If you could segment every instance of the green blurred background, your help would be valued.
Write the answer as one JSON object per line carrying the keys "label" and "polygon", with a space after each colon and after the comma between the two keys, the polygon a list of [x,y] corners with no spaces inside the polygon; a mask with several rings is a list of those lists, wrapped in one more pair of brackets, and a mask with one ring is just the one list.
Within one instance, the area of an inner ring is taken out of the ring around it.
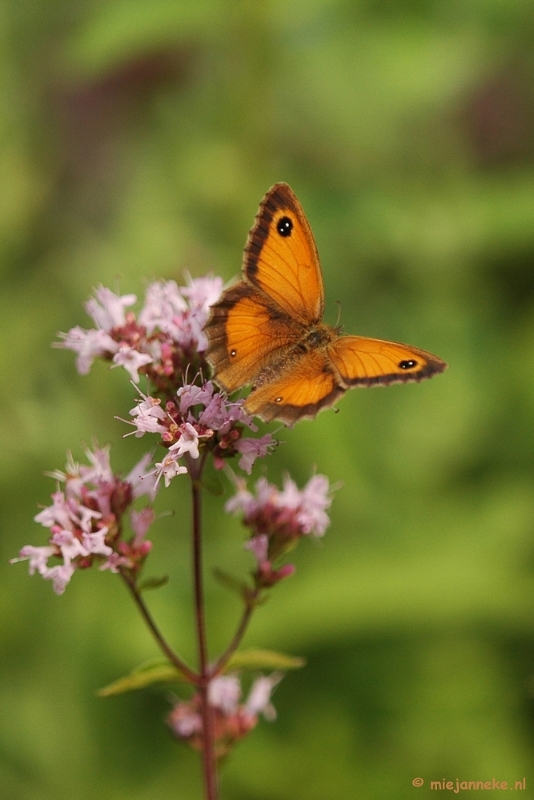
{"label": "green blurred background", "polygon": [[[46,504],[54,483],[41,473],[63,465],[68,447],[80,458],[85,441],[113,442],[114,466],[127,470],[149,442],[121,438],[133,393],[123,372],[97,364],[85,379],[75,374],[73,354],[49,349],[57,331],[90,323],[81,305],[98,283],[142,296],[147,279],[218,272],[228,279],[239,273],[242,249],[262,194],[277,180],[289,181],[307,212],[323,260],[328,321],[335,324],[339,301],[346,331],[405,341],[437,353],[451,364],[447,373],[425,384],[350,392],[338,407],[279,435],[284,443],[266,464],[271,481],[289,470],[302,486],[314,469],[343,484],[333,502],[331,528],[321,543],[303,542],[295,555],[297,575],[279,586],[253,622],[245,643],[306,656],[307,669],[288,675],[275,694],[278,722],[262,725],[235,752],[223,772],[223,797],[229,800],[340,800],[427,797],[430,780],[519,780],[526,776],[526,797],[533,797],[534,713],[534,436],[534,13],[529,0],[131,0],[4,0],[0,7],[1,476],[2,480],[0,797],[10,800],[162,800],[200,797],[198,758],[171,739],[163,723],[169,696],[167,689],[98,700],[94,691],[157,652],[120,583],[109,573],[78,574],[60,599],[39,577],[28,579],[26,565],[6,566],[24,543],[45,544],[46,532],[32,521],[38,503]],[[155,525],[151,574],[172,570],[172,582],[148,598],[168,637],[190,657],[192,650],[188,538],[176,531],[189,516],[185,481],[159,497],[159,509],[177,509]],[[207,563],[238,571],[249,565],[238,520],[221,516],[221,498],[206,499]],[[238,617],[238,601],[210,581],[208,608],[213,653],[225,645]]]}

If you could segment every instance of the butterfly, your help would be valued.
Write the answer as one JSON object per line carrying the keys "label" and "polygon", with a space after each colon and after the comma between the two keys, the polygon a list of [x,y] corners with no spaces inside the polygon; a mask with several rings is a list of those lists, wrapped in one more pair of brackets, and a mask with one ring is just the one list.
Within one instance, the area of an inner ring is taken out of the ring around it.
{"label": "butterfly", "polygon": [[245,410],[267,422],[278,418],[290,427],[301,418],[314,418],[319,411],[332,405],[351,387],[385,385],[397,382],[420,381],[443,371],[448,365],[438,357],[413,346],[370,338],[341,334],[341,329],[322,323],[324,307],[323,279],[317,249],[309,223],[295,194],[287,183],[277,183],[265,195],[246,243],[241,281],[227,289],[213,306],[205,330],[208,341],[206,356],[213,369],[215,382],[228,393],[252,384],[252,389],[244,405]]}

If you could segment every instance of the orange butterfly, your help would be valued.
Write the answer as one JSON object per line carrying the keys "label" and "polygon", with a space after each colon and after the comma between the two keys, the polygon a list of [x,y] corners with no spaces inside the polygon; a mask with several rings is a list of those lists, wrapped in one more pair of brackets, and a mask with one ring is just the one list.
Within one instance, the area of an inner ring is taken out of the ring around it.
{"label": "orange butterfly", "polygon": [[208,339],[207,359],[213,368],[215,381],[229,393],[250,384],[254,384],[244,406],[247,412],[267,422],[277,418],[290,426],[303,417],[313,418],[323,408],[330,406],[349,388],[356,386],[386,385],[396,382],[418,381],[443,371],[447,365],[438,357],[417,348],[402,344],[356,336],[340,336],[340,328],[333,328],[322,322],[324,307],[324,288],[318,254],[311,229],[298,199],[286,183],[278,183],[269,190],[263,200],[244,249],[243,280],[224,292],[221,299],[213,305],[210,318],[205,328]]}

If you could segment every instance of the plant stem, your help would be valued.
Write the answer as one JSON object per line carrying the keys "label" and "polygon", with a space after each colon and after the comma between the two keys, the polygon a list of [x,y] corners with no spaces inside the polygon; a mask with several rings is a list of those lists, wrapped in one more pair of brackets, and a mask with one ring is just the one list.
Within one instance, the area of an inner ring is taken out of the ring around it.
{"label": "plant stem", "polygon": [[211,676],[208,655],[205,615],[203,582],[202,551],[201,487],[200,479],[203,463],[198,465],[198,472],[191,474],[193,518],[193,563],[195,614],[200,680],[199,690],[202,703],[203,735],[203,763],[206,800],[217,800],[218,796],[217,773],[217,767],[215,751],[213,710],[208,701],[208,689]]}
{"label": "plant stem", "polygon": [[246,599],[245,609],[235,633],[230,643],[226,649],[219,657],[213,666],[211,672],[212,677],[220,674],[233,654],[238,648],[244,636],[254,610],[259,593],[259,589],[254,589]]}
{"label": "plant stem", "polygon": [[179,656],[175,653],[166,640],[156,624],[137,587],[133,578],[126,573],[120,572],[137,605],[146,623],[160,648],[165,654],[173,665],[183,673],[191,683],[198,686],[199,680],[198,675],[186,665]]}

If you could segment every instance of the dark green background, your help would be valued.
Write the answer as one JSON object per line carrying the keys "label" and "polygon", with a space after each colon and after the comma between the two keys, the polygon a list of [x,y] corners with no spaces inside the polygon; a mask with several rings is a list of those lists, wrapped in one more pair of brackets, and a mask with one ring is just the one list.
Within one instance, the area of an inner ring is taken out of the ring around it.
{"label": "dark green background", "polygon": [[[322,256],[329,322],[335,323],[341,300],[341,321],[348,332],[407,341],[436,353],[451,363],[447,373],[421,385],[350,392],[333,412],[279,434],[284,443],[266,463],[270,480],[288,470],[302,485],[315,468],[340,485],[325,540],[303,542],[295,555],[297,575],[278,587],[267,606],[258,611],[245,643],[307,656],[307,669],[287,676],[274,697],[280,720],[262,725],[235,752],[223,772],[223,797],[232,800],[340,800],[430,797],[430,780],[528,780],[523,797],[532,797],[534,634],[534,49],[534,17],[530,0],[218,0],[17,0],[0,5],[1,476],[2,480],[0,796],[10,800],[190,800],[201,796],[197,757],[172,741],[163,723],[170,693],[164,690],[98,700],[94,691],[157,652],[122,587],[110,573],[78,573],[60,599],[24,565],[6,566],[24,543],[45,544],[46,532],[31,520],[55,486],[42,472],[62,466],[68,447],[80,458],[83,443],[112,441],[115,468],[127,470],[150,443],[121,437],[134,394],[124,372],[96,364],[88,378],[76,376],[72,354],[49,349],[57,331],[90,323],[81,306],[96,284],[142,295],[147,279],[216,272],[229,279],[239,272],[245,238],[263,193],[277,180],[289,181],[306,210]],[[174,643],[191,656],[187,481],[178,481],[160,496],[158,508],[177,511],[155,525],[151,574],[172,571],[171,584],[150,596],[152,608]],[[206,504],[207,562],[239,572],[249,565],[238,520],[221,515],[222,499],[209,497]],[[208,610],[213,653],[226,644],[239,613],[237,600],[210,581]]]}

